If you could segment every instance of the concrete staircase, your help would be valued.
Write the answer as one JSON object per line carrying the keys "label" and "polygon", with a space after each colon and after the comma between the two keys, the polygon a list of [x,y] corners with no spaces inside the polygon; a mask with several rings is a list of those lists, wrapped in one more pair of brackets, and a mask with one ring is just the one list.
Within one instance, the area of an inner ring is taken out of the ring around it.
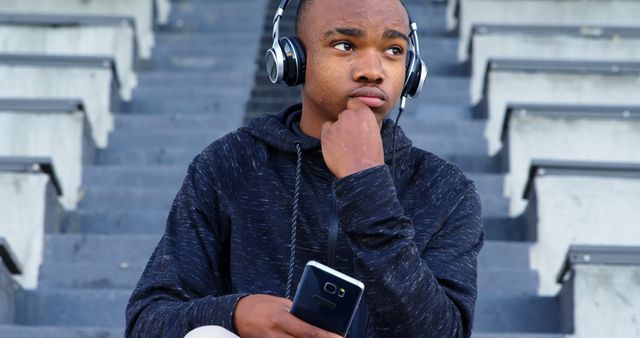
{"label": "concrete staircase", "polygon": [[[98,164],[86,168],[84,179],[84,197],[77,211],[67,215],[64,232],[47,234],[39,289],[20,293],[17,306],[17,325],[0,327],[0,337],[122,337],[124,329],[124,311],[128,298],[164,228],[164,221],[190,160],[209,143],[241,125],[245,121],[266,112],[275,112],[298,99],[299,89],[269,85],[262,62],[263,53],[271,44],[271,20],[278,2],[274,0],[175,0],[170,23],[156,30],[157,44],[151,60],[143,66],[133,100],[117,117],[109,148],[99,154]],[[484,122],[469,104],[469,80],[467,67],[456,63],[457,37],[445,32],[445,4],[423,0],[407,0],[407,5],[419,25],[423,56],[430,67],[430,77],[422,95],[408,104],[408,108],[400,123],[417,146],[457,163],[475,181],[482,196],[488,238],[479,260],[479,296],[476,313],[476,337],[561,338],[558,320],[560,309],[556,299],[536,296],[537,274],[529,269],[529,243],[521,241],[524,231],[519,220],[508,218],[508,203],[502,196],[502,159],[487,157],[482,131]],[[285,32],[293,31],[292,10],[283,24]]]}
{"label": "concrete staircase", "polygon": [[122,337],[124,333],[124,312],[127,301],[164,229],[164,221],[191,159],[212,141],[241,126],[246,104],[257,68],[254,63],[265,10],[264,0],[175,1],[169,24],[156,29],[156,46],[151,60],[142,66],[133,100],[117,115],[115,131],[111,134],[108,149],[99,153],[97,165],[85,167],[84,182],[84,196],[77,210],[66,215],[63,233],[46,234],[44,259],[38,290],[20,292],[16,306],[16,326],[0,326],[0,337],[14,338],[33,337]]}

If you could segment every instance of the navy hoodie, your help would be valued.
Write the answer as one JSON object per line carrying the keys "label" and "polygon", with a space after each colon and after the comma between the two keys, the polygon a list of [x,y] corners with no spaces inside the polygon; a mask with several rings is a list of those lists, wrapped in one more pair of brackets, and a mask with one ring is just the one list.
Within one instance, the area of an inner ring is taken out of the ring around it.
{"label": "navy hoodie", "polygon": [[300,188],[295,251],[296,255],[293,279],[297,283],[308,260],[327,263],[328,227],[333,202],[339,221],[334,268],[365,283],[364,304],[353,322],[349,337],[470,337],[477,291],[477,256],[484,240],[479,196],[474,185],[458,168],[428,152],[415,148],[399,127],[396,132],[396,158],[395,181],[391,174],[393,122],[386,119],[381,132],[387,163],[337,180],[324,163],[319,140],[305,135],[297,128],[302,106],[295,105],[278,114],[255,119],[249,125],[227,135],[211,144],[191,162],[184,182],[174,201],[167,221],[166,230],[129,301],[126,312],[126,337],[181,337],[194,328],[206,325],[219,325],[233,331],[233,312],[240,298],[249,294],[285,295],[289,262],[292,214],[298,157],[296,143],[301,146]]}

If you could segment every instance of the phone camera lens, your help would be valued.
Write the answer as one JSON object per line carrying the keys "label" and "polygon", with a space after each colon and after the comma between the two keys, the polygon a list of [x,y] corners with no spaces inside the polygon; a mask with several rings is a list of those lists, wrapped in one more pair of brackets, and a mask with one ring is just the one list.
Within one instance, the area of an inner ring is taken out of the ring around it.
{"label": "phone camera lens", "polygon": [[329,293],[331,294],[335,294],[337,287],[333,284],[329,282],[326,282],[324,286],[324,290]]}

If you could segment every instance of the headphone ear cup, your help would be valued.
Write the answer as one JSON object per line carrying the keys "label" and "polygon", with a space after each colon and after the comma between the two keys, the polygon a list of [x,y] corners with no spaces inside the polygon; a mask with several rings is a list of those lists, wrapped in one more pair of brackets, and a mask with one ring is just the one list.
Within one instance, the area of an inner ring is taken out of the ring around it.
{"label": "headphone ear cup", "polygon": [[423,61],[419,57],[415,57],[412,51],[408,53],[412,60],[413,61],[408,62],[405,82],[405,86],[403,90],[403,93],[410,97],[416,97],[421,91],[424,83],[426,79],[427,72],[427,68]]}
{"label": "headphone ear cup", "polygon": [[283,37],[279,42],[284,55],[284,62],[283,81],[289,86],[295,86],[304,83],[306,71],[306,55],[304,47],[300,41],[300,40],[295,37]]}

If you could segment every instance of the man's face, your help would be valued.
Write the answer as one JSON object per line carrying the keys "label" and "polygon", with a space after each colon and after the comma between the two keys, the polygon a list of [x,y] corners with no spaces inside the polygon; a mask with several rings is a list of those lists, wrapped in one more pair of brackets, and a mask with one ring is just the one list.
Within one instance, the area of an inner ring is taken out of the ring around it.
{"label": "man's face", "polygon": [[400,97],[405,77],[406,57],[408,45],[409,23],[406,11],[398,0],[315,0],[311,4],[299,36],[305,46],[307,54],[307,69],[303,91],[304,105],[326,120],[335,121],[340,113],[345,110],[348,99],[355,97],[359,99],[372,109],[378,121],[382,121]]}

